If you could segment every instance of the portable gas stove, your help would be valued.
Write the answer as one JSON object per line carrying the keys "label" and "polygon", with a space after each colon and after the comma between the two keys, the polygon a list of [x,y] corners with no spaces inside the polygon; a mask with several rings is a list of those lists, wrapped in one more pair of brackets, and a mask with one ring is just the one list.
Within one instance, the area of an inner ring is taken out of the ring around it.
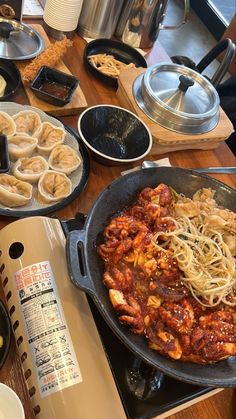
{"label": "portable gas stove", "polygon": [[125,347],[111,330],[100,314],[92,300],[88,297],[91,310],[97,327],[104,346],[105,351],[128,419],[145,419],[164,418],[179,411],[184,409],[189,406],[215,394],[222,390],[202,387],[178,381],[152,368],[136,357],[130,350]]}

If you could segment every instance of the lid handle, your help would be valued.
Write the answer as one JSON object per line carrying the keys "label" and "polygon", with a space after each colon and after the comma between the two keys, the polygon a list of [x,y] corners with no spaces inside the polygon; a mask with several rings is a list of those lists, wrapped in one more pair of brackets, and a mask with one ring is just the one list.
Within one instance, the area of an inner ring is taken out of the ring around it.
{"label": "lid handle", "polygon": [[0,37],[7,39],[9,38],[11,32],[14,30],[13,25],[9,24],[11,23],[4,22],[0,22]]}
{"label": "lid handle", "polygon": [[190,87],[194,85],[194,81],[191,77],[183,75],[182,74],[179,78],[180,83],[178,87],[181,91],[185,93],[188,89]]}

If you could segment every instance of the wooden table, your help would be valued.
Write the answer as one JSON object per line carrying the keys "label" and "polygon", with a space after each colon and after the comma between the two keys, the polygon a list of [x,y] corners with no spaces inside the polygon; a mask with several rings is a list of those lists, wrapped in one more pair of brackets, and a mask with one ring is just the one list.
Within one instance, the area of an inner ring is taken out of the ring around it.
{"label": "wooden table", "polygon": [[[86,97],[89,106],[95,105],[100,103],[119,104],[116,97],[115,90],[102,84],[86,72],[83,63],[83,50],[86,42],[75,35],[73,48],[69,50],[65,58],[65,63],[74,75],[80,79],[81,87]],[[56,213],[57,217],[66,219],[73,217],[77,211],[87,213],[97,196],[103,188],[120,175],[121,171],[131,168],[131,165],[125,165],[117,167],[106,167],[101,165],[93,160],[91,160],[91,170],[89,180],[85,190],[72,204]],[[226,389],[216,395],[190,407],[183,411],[170,416],[171,419],[231,419],[235,418],[236,412],[236,393],[234,389]],[[150,155],[153,160],[168,156],[172,165],[184,168],[212,166],[235,166],[235,158],[225,143],[222,143],[217,149],[212,151],[180,151],[161,156]],[[4,366],[0,372],[0,381],[10,386],[17,392],[23,403],[26,415],[26,419],[31,419],[34,417],[31,412],[30,403],[22,374],[20,361],[18,356],[13,337],[9,356]],[[169,58],[161,46],[157,45],[150,55],[148,60],[149,64],[168,60]],[[234,188],[236,183],[234,177],[229,175],[214,175],[214,177]],[[15,98],[15,101],[22,104],[27,104],[26,95],[22,89]],[[69,125],[76,128],[77,121],[77,117],[65,117],[61,120]],[[0,217],[0,228],[2,228],[13,220],[4,217]],[[0,298],[4,299],[3,292],[0,283]]]}

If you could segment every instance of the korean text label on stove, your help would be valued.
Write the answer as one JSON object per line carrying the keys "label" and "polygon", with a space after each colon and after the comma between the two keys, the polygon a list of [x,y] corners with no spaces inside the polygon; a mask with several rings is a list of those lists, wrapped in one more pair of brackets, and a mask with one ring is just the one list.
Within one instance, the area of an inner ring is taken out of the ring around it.
{"label": "korean text label on stove", "polygon": [[14,276],[28,336],[28,342],[30,346],[36,370],[40,392],[42,397],[44,397],[75,384],[82,382],[82,377],[63,310],[58,294],[52,270],[49,261],[43,261],[28,266],[16,272]]}

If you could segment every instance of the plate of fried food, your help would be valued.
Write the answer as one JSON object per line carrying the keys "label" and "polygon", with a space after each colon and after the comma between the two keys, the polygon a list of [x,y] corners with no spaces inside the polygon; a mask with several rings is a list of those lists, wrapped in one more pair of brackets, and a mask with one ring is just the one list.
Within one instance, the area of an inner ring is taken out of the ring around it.
{"label": "plate of fried food", "polygon": [[72,129],[63,125],[60,121],[31,106],[25,106],[10,102],[0,104],[0,133],[6,136],[10,163],[9,171],[0,175],[0,214],[15,217],[35,215],[44,215],[67,205],[81,193],[86,184],[89,173],[89,158],[86,148]]}
{"label": "plate of fried food", "polygon": [[65,54],[68,48],[72,46],[73,43],[65,36],[62,40],[56,42],[47,47],[44,51],[28,64],[21,69],[22,80],[26,85],[31,83],[33,81],[41,67],[46,65],[54,69]]}
{"label": "plate of fried food", "polygon": [[105,83],[111,86],[118,87],[117,80],[121,72],[133,67],[141,67],[146,68],[147,64],[145,58],[134,48],[124,43],[107,39],[98,39],[88,43],[84,52],[84,61],[87,68],[91,73]]}

